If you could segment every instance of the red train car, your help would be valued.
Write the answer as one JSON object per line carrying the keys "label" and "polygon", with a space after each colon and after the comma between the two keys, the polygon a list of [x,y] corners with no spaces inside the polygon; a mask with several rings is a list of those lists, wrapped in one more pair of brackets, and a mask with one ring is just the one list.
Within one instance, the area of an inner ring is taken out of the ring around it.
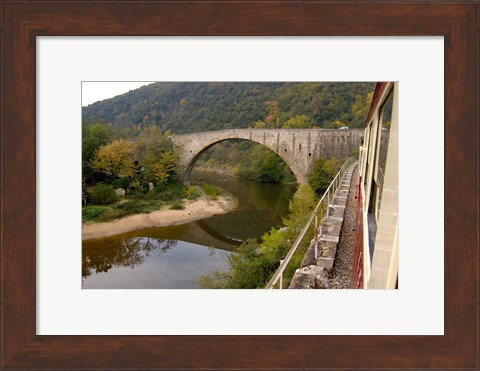
{"label": "red train car", "polygon": [[398,197],[399,193],[398,184],[398,82],[380,82],[376,85],[370,108],[366,118],[364,140],[359,152],[359,179],[357,193],[356,239],[352,280],[352,288],[398,288]]}

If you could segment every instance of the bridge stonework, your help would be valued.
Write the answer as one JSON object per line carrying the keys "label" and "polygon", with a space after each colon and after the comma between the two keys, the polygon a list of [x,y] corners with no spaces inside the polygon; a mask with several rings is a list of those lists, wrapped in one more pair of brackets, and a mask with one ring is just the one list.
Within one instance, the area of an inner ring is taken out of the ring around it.
{"label": "bridge stonework", "polygon": [[311,169],[313,160],[321,156],[328,158],[336,157],[341,158],[347,157],[362,144],[364,129],[339,130],[335,129],[231,129],[215,131],[176,135],[169,137],[178,149],[183,182],[187,184],[191,172],[197,160],[204,151],[219,142],[231,139],[244,139],[259,143],[272,150],[284,160],[293,172],[299,184],[307,183],[307,175]]}

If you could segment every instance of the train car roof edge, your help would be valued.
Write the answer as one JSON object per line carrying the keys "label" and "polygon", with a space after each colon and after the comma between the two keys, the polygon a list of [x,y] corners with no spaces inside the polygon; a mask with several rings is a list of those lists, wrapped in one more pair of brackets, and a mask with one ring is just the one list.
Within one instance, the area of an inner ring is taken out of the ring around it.
{"label": "train car roof edge", "polygon": [[388,84],[388,82],[377,82],[375,88],[372,100],[365,122],[365,128],[369,123],[376,108],[380,101],[380,99],[382,95]]}

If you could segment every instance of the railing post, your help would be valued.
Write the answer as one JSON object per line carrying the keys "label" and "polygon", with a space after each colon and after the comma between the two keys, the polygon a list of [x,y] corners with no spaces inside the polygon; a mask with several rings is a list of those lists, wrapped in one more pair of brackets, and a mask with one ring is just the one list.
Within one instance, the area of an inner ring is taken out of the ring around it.
{"label": "railing post", "polygon": [[[283,289],[283,270],[280,276],[279,283],[279,289]],[[280,266],[284,261],[282,258],[280,261]]]}
{"label": "railing post", "polygon": [[330,198],[330,189],[329,187],[327,194],[327,210],[326,214],[327,218],[329,216],[329,212]]}

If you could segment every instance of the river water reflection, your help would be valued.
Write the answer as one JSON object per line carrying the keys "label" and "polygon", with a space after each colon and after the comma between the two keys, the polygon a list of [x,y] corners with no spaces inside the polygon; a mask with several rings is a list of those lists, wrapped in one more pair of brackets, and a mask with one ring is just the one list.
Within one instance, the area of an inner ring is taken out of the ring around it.
{"label": "river water reflection", "polygon": [[100,288],[139,289],[196,288],[195,281],[201,276],[213,270],[229,271],[228,257],[246,238],[259,238],[272,227],[281,225],[282,218],[288,213],[288,204],[296,188],[294,185],[266,184],[208,173],[193,172],[191,178],[193,183],[205,182],[218,185],[236,197],[238,201],[237,209],[227,214],[219,215],[197,221],[176,226],[146,229],[110,237],[82,242],[82,288],[87,289]]}

